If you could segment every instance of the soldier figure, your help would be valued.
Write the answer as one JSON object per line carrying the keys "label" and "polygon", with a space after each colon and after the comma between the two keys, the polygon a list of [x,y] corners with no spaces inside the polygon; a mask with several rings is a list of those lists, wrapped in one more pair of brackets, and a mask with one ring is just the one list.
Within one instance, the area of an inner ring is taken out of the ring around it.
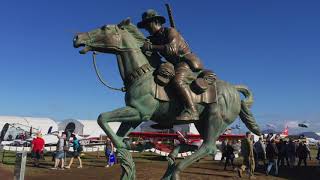
{"label": "soldier figure", "polygon": [[150,35],[148,38],[151,41],[146,41],[142,47],[142,51],[150,51],[156,53],[158,53],[174,66],[175,71],[175,75],[172,80],[174,88],[178,97],[180,101],[184,104],[185,108],[181,113],[176,119],[182,121],[199,120],[199,114],[192,99],[191,93],[188,82],[192,76],[193,72],[197,72],[203,69],[203,66],[200,60],[195,54],[191,52],[190,48],[181,35],[175,28],[167,27],[162,27],[166,20],[163,16],[158,15],[158,13],[154,10],[150,9],[142,14],[142,21],[137,24],[138,28],[143,28],[147,30]]}
{"label": "soldier figure", "polygon": [[243,162],[240,168],[238,169],[238,173],[239,177],[242,177],[243,172],[247,169],[249,174],[249,178],[251,179],[255,179],[254,173],[255,165],[253,147],[253,137],[250,132],[246,132],[246,138],[241,141],[241,153],[243,157]]}

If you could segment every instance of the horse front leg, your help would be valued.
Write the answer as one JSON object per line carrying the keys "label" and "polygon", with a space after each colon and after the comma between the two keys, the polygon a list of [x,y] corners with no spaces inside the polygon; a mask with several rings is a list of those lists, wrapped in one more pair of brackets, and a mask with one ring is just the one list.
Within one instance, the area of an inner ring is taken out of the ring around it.
{"label": "horse front leg", "polygon": [[[121,179],[124,180],[134,180],[135,178],[135,165],[132,156],[123,140],[123,136],[127,135],[129,130],[131,130],[134,126],[142,122],[139,111],[131,107],[127,106],[110,112],[106,112],[99,115],[98,119],[98,123],[100,127],[101,127],[111,140],[116,148],[118,157],[120,159],[120,163],[122,168],[122,172]],[[120,127],[117,134],[112,130],[108,123],[110,122],[120,122],[126,124],[124,128],[124,126],[120,126]],[[128,122],[130,125],[130,121],[132,123],[132,127],[128,126]],[[116,135],[119,134],[120,136]]]}

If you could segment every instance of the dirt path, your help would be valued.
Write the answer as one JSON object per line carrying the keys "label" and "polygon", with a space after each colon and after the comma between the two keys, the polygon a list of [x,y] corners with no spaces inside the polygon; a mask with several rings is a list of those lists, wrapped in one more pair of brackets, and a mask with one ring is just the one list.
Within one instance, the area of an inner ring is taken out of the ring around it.
{"label": "dirt path", "polygon": [[13,178],[13,173],[6,169],[0,166],[0,180],[12,180]]}
{"label": "dirt path", "polygon": [[[41,180],[45,179],[47,180],[70,179],[82,180],[91,179],[104,180],[106,179],[119,180],[121,172],[119,164],[109,168],[105,168],[100,164],[96,165],[86,165],[83,169],[79,169],[75,168],[68,170],[49,170],[47,166],[39,169],[38,173],[31,175],[27,174],[26,180]],[[183,180],[209,180],[213,179],[218,180],[233,180],[240,179],[237,175],[236,171],[231,170],[231,166],[228,171],[224,171],[222,165],[209,159],[205,159],[196,164],[184,171],[181,175]],[[313,166],[309,167],[304,167],[289,169],[291,168],[284,168],[280,169],[278,177],[272,176],[266,176],[262,170],[255,173],[257,180],[282,180],[286,179],[295,180],[319,180],[320,172],[320,167]],[[136,164],[137,178],[139,180],[160,180],[167,166],[167,161],[154,161],[146,162],[137,160]],[[241,179],[249,179],[245,177]]]}
{"label": "dirt path", "polygon": [[[30,160],[28,160],[25,178],[27,180],[58,180],[62,179],[79,180],[85,180],[89,179],[98,180],[119,180],[121,173],[121,169],[119,164],[105,169],[106,161],[104,157],[98,158],[95,153],[92,154],[88,154],[83,157],[84,168],[80,169],[76,168],[78,162],[76,161],[71,170],[49,170],[53,165],[53,163],[50,156],[46,156],[46,160],[41,161],[41,167],[39,168],[33,167]],[[212,161],[212,157],[208,157],[194,164],[183,172],[181,175],[181,180],[209,180],[213,179],[218,180],[236,180],[240,179],[237,175],[236,171],[232,170],[230,166],[227,171],[223,171],[223,165],[216,161]],[[137,180],[160,180],[167,167],[167,162],[165,158],[151,153],[135,153],[134,158],[136,165]],[[314,160],[308,162],[310,166],[309,167],[291,168],[280,168],[279,172],[279,176],[266,176],[263,169],[255,173],[257,180],[282,180],[286,179],[293,180],[319,180],[320,174],[320,168]],[[13,164],[7,165],[0,164],[0,180],[13,180]],[[239,165],[240,160],[236,160],[236,165]],[[241,179],[248,179],[246,176]]]}

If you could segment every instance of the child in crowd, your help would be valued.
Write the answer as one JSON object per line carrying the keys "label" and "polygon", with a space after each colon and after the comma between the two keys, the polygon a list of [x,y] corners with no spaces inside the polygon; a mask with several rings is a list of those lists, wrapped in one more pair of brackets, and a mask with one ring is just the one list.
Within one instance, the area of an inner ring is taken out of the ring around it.
{"label": "child in crowd", "polygon": [[114,147],[110,139],[108,138],[107,137],[105,151],[105,155],[107,159],[107,165],[104,167],[109,167],[114,165],[116,160],[114,151]]}

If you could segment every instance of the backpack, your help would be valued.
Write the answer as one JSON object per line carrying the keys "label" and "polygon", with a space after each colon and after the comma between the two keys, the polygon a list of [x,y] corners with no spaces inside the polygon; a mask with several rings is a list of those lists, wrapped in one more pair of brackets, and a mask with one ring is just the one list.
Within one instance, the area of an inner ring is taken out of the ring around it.
{"label": "backpack", "polygon": [[78,152],[82,152],[83,150],[82,144],[81,146],[80,144],[77,150]]}

